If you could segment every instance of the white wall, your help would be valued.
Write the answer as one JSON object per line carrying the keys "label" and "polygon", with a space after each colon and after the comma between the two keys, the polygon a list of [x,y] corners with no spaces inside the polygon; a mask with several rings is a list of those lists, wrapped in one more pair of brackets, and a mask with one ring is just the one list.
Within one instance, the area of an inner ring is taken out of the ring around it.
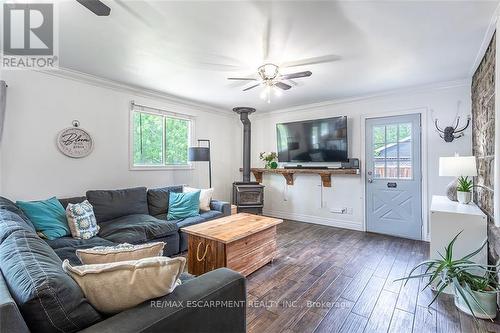
{"label": "white wall", "polygon": [[[409,110],[423,110],[428,121],[423,124],[422,132],[427,136],[427,146],[423,148],[426,152],[428,177],[424,186],[427,190],[426,195],[428,202],[433,194],[444,194],[446,185],[453,179],[438,176],[438,161],[440,156],[451,156],[456,152],[465,155],[471,155],[471,133],[468,127],[465,136],[450,143],[444,142],[435,131],[432,122],[433,116],[438,118],[441,126],[450,126],[457,112],[457,102],[461,101],[461,114],[463,119],[471,113],[470,84],[467,80],[392,92],[382,95],[299,107],[285,110],[278,110],[269,114],[261,114],[253,117],[253,144],[252,148],[253,166],[260,166],[264,164],[257,158],[260,151],[276,151],[276,123],[344,115],[348,116],[349,157],[363,159],[362,152],[361,119],[365,116],[375,116],[386,113],[403,113]],[[321,178],[315,175],[296,175],[294,186],[287,186],[283,176],[267,174],[264,176],[265,194],[265,213],[270,215],[310,222],[363,230],[363,184],[361,176],[332,176],[332,188],[320,188]],[[351,214],[333,214],[329,209],[347,207]],[[321,191],[323,191],[323,207],[321,207]]]}
{"label": "white wall", "polygon": [[[78,79],[31,71],[3,71],[2,76],[9,86],[0,171],[1,194],[12,199],[42,199],[54,195],[60,197],[82,195],[88,189],[110,189],[137,186],[151,187],[178,184],[189,184],[193,186],[208,186],[207,163],[200,164],[193,170],[129,171],[129,102],[134,99],[137,103],[195,116],[195,138],[212,139],[213,183],[216,198],[230,200],[231,184],[238,175],[237,170],[239,163],[228,154],[241,148],[237,116],[223,110],[210,110],[187,103],[177,103],[167,99],[146,97],[145,93],[100,80],[80,77]],[[54,142],[59,131],[70,126],[73,119],[79,120],[82,127],[93,136],[95,147],[91,155],[82,159],[72,159],[60,154]]]}
{"label": "white wall", "polygon": [[[150,187],[184,183],[196,186],[206,186],[206,164],[199,165],[193,170],[130,171],[128,167],[128,122],[130,101],[196,116],[195,137],[212,139],[213,180],[217,198],[230,200],[232,181],[240,179],[242,126],[237,117],[226,110],[215,110],[185,103],[178,103],[136,90],[101,84],[100,80],[83,80],[30,71],[3,71],[2,76],[9,85],[0,171],[1,194],[12,199],[40,199],[55,195],[59,197],[81,195],[88,189],[120,188],[141,185]],[[461,112],[463,118],[470,113],[470,84],[467,80],[393,92],[377,96],[310,105],[267,113],[252,114],[252,166],[263,166],[257,155],[262,151],[276,151],[276,123],[342,115],[349,116],[349,156],[363,160],[361,134],[361,117],[424,108],[428,122],[422,125],[427,137],[427,162],[428,178],[425,183],[427,200],[434,194],[444,194],[445,185],[452,179],[438,176],[438,156],[450,156],[456,152],[465,155],[471,155],[471,141],[470,128],[466,132],[466,136],[451,143],[445,143],[433,129],[432,118],[437,116],[442,126],[450,125],[456,114],[458,101],[462,101]],[[363,184],[360,176],[334,176],[331,188],[320,188],[320,177],[312,175],[297,175],[294,186],[287,186],[282,175],[264,175],[266,214],[304,221],[363,230]],[[72,119],[78,119],[83,127],[93,135],[96,149],[85,159],[70,159],[59,152],[55,144],[56,135],[61,129],[70,126]],[[351,214],[332,214],[330,208],[348,207]],[[323,195],[323,207],[321,207],[321,190]]]}

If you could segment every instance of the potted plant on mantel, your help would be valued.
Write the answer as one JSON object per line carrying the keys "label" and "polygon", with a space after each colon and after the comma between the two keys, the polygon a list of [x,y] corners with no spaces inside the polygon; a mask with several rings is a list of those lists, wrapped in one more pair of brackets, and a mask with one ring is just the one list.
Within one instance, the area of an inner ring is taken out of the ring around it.
{"label": "potted plant on mantel", "polygon": [[278,165],[276,161],[277,157],[277,153],[275,152],[271,152],[267,153],[265,152],[261,152],[259,156],[260,156],[260,159],[266,163],[265,166],[265,168],[271,169],[275,169],[279,166]]}
{"label": "potted plant on mantel", "polygon": [[[418,264],[412,269],[407,277],[395,280],[407,283],[409,279],[420,278],[429,278],[429,280],[422,290],[429,287],[435,282],[436,293],[429,306],[433,304],[440,294],[449,286],[453,287],[455,298],[454,297],[456,307],[461,311],[471,315],[477,320],[477,318],[493,320],[496,316],[497,310],[497,294],[500,290],[495,277],[495,273],[498,266],[478,264],[469,260],[481,251],[487,243],[486,239],[480,248],[458,260],[453,260],[453,247],[456,240],[461,232],[460,231],[446,247],[444,256],[440,253],[441,259],[430,259]],[[412,275],[421,267],[425,268],[424,273]]]}
{"label": "potted plant on mantel", "polygon": [[457,195],[457,199],[460,203],[465,204],[467,204],[471,202],[472,196],[471,189],[472,191],[473,185],[473,181],[468,178],[467,176],[465,177],[462,176],[458,178]]}

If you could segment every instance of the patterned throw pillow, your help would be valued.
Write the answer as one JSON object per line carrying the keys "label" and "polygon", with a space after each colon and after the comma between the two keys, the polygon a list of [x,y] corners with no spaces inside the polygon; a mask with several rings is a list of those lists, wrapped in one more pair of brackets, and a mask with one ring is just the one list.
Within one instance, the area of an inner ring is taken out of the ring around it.
{"label": "patterned throw pillow", "polygon": [[89,239],[93,237],[98,234],[99,228],[94,213],[92,205],[86,200],[81,203],[75,204],[68,203],[66,210],[67,221],[72,234],[73,238],[82,239]]}

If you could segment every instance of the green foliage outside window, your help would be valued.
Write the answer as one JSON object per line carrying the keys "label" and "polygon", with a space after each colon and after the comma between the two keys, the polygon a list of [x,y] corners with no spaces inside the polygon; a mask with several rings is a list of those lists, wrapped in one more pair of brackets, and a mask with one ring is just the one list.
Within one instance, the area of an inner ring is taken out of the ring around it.
{"label": "green foliage outside window", "polygon": [[174,118],[166,116],[141,112],[134,112],[133,119],[133,162],[134,166],[151,166],[174,165],[187,165],[188,161],[187,157],[189,141],[189,120]]}
{"label": "green foliage outside window", "polygon": [[189,121],[181,119],[171,118],[166,118],[166,164],[171,165],[187,164],[188,160],[188,149],[189,127]]}

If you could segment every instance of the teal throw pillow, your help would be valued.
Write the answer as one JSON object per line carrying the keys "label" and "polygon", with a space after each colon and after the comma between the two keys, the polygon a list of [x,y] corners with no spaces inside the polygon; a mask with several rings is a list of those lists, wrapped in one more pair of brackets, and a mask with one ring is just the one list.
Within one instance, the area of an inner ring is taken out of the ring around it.
{"label": "teal throw pillow", "polygon": [[69,236],[71,233],[67,221],[65,209],[56,197],[55,197],[42,201],[32,201],[28,202],[22,201],[17,201],[16,204],[25,214],[31,221],[35,227],[36,231],[42,233],[47,239],[52,240],[65,236]]}
{"label": "teal throw pillow", "polygon": [[199,215],[200,190],[193,192],[179,193],[173,192],[169,192],[169,202],[167,218],[169,220],[175,220]]}

